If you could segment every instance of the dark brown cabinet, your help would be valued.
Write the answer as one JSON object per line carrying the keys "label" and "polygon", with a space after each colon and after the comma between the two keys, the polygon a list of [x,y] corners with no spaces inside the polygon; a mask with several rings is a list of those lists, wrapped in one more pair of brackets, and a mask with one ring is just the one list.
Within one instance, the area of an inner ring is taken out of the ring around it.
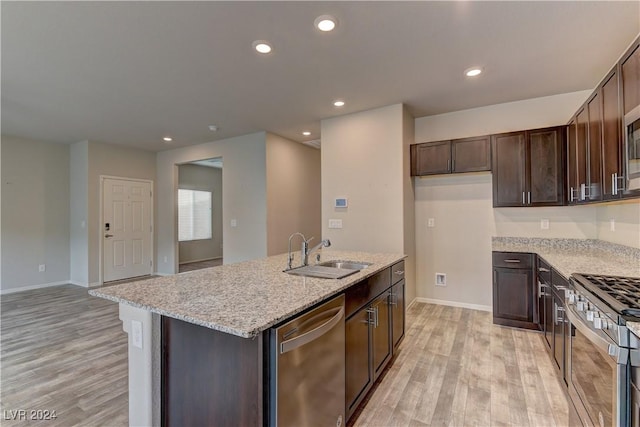
{"label": "dark brown cabinet", "polygon": [[563,378],[566,380],[565,376],[567,364],[567,351],[566,353],[568,331],[569,325],[565,316],[565,292],[569,286],[567,282],[557,271],[552,269],[552,283],[553,305],[553,354],[556,365],[560,371]]}
{"label": "dark brown cabinet", "polygon": [[623,145],[621,129],[621,120],[619,90],[619,74],[616,67],[605,79],[601,89],[602,107],[602,165],[603,175],[602,198],[606,200],[619,197],[618,193],[615,189],[615,180],[622,175],[621,149]]}
{"label": "dark brown cabinet", "polygon": [[570,152],[568,164],[568,179],[569,185],[568,192],[569,203],[574,204],[602,200],[602,134],[603,130],[602,105],[602,92],[596,91],[588,100],[569,125],[568,151]]}
{"label": "dark brown cabinet", "polygon": [[586,193],[585,198],[592,201],[602,199],[602,104],[602,97],[600,92],[596,91],[594,95],[587,101],[588,127],[588,142],[587,146],[588,158],[588,165],[587,182],[585,188]]}
{"label": "dark brown cabinet", "polygon": [[564,204],[564,143],[565,127],[548,128],[492,135],[493,207],[538,206],[554,206]]}
{"label": "dark brown cabinet", "polygon": [[483,136],[453,140],[416,144],[411,146],[411,176],[421,176],[442,174],[487,171],[491,169],[491,149],[489,136]]}
{"label": "dark brown cabinet", "polygon": [[623,103],[623,115],[628,113],[638,106],[640,105],[640,39],[637,39],[633,45],[623,57],[621,64],[622,87]]}
{"label": "dark brown cabinet", "polygon": [[538,272],[537,276],[538,288],[538,295],[539,313],[538,322],[539,328],[542,332],[549,351],[552,347],[553,340],[552,335],[553,331],[552,320],[553,299],[551,291],[551,267],[542,258],[538,258]]}
{"label": "dark brown cabinet", "polygon": [[536,290],[534,286],[534,254],[499,252],[493,252],[493,323],[495,324],[533,329],[538,329],[537,320],[537,314],[534,319],[534,312],[538,310]]}
{"label": "dark brown cabinet", "polygon": [[404,260],[348,289],[345,294],[346,319],[345,328],[346,346],[345,350],[346,370],[346,405],[347,418],[351,417],[377,379],[392,359],[394,351],[404,335],[405,314],[404,309]]}

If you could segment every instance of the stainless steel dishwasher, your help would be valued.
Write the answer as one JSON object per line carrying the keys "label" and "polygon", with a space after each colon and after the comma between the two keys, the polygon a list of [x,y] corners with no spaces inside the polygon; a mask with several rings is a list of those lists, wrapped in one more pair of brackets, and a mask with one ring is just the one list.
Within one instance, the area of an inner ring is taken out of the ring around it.
{"label": "stainless steel dishwasher", "polygon": [[270,425],[279,427],[290,426],[334,426],[339,427],[344,424],[345,414],[345,299],[343,294],[325,303],[272,330],[270,339],[271,373]]}

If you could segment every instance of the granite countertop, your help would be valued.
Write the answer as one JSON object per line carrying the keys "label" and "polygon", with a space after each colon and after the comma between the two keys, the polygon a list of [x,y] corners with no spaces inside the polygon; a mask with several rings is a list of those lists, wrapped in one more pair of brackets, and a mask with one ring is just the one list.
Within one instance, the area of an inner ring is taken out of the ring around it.
{"label": "granite countertop", "polygon": [[245,338],[252,338],[274,325],[334,295],[356,283],[405,258],[404,254],[389,254],[326,250],[321,253],[322,261],[340,260],[363,261],[373,263],[359,272],[339,280],[295,276],[282,272],[287,263],[287,254],[177,274],[89,290],[89,294],[116,302],[144,309],[149,311]]}
{"label": "granite countertop", "polygon": [[493,237],[492,242],[492,251],[513,252],[522,252],[535,253],[540,256],[567,279],[574,273],[635,277],[640,277],[640,249],[630,247],[592,239],[564,239]]}

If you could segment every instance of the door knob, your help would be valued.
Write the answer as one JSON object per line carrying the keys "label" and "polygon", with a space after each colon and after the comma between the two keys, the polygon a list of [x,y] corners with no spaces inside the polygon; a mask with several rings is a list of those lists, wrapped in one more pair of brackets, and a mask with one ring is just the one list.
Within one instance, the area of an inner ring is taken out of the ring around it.
{"label": "door knob", "polygon": [[103,237],[108,238],[113,237],[113,235],[111,234],[105,234],[105,236]]}

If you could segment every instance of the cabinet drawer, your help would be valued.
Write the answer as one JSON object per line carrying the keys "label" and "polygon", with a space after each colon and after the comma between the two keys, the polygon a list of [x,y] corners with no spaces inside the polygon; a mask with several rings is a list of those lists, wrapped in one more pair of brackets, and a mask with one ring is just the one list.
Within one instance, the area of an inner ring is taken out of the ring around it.
{"label": "cabinet drawer", "polygon": [[538,271],[537,276],[539,281],[550,286],[551,282],[551,273],[552,269],[550,265],[542,258],[538,256]]}
{"label": "cabinet drawer", "polygon": [[402,261],[395,264],[391,267],[391,284],[394,284],[398,282],[403,279],[404,279],[405,275],[405,265],[404,261]]}
{"label": "cabinet drawer", "polygon": [[358,283],[346,290],[345,315],[347,317],[359,310],[362,307],[367,304],[391,285],[391,268],[387,268]]}
{"label": "cabinet drawer", "polygon": [[534,262],[534,254],[529,253],[507,252],[493,252],[493,267],[511,268],[528,269],[533,268]]}

